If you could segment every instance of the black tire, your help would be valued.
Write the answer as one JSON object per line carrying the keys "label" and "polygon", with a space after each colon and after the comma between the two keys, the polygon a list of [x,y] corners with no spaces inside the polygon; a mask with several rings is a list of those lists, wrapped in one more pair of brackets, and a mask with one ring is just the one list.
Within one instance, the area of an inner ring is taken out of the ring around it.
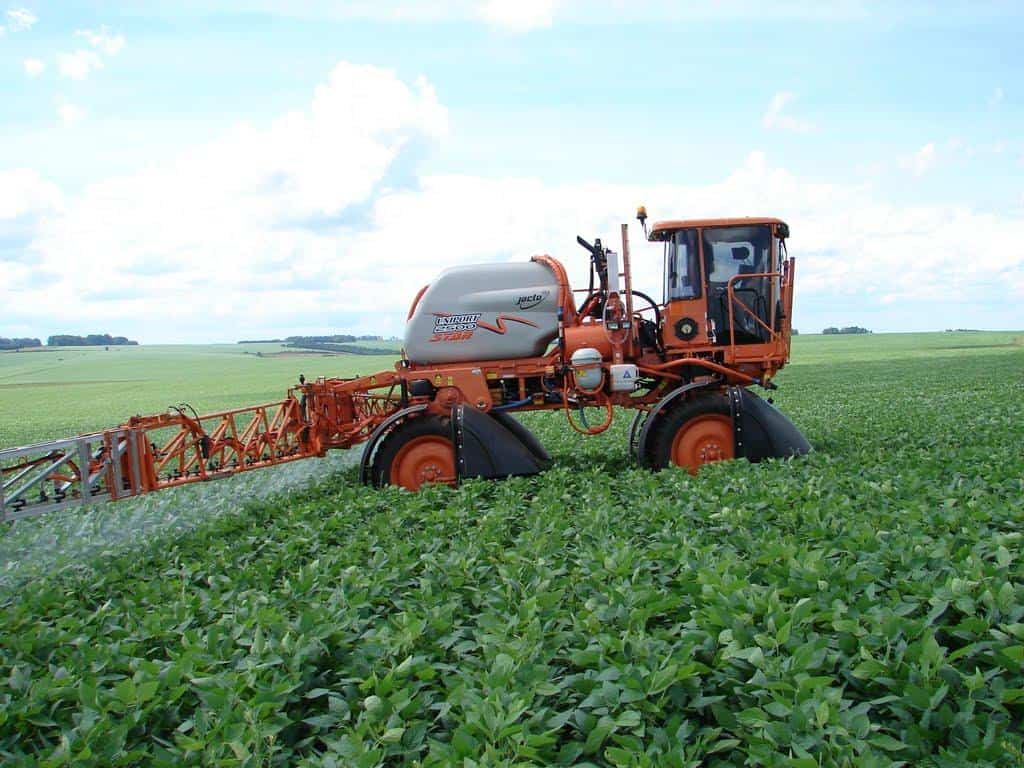
{"label": "black tire", "polygon": [[390,484],[391,466],[394,460],[403,447],[416,438],[430,436],[442,437],[450,441],[451,437],[450,419],[432,415],[409,418],[396,425],[382,440],[374,457],[371,472],[373,486],[379,488]]}
{"label": "black tire", "polygon": [[[714,393],[687,397],[681,403],[671,406],[667,412],[660,415],[652,426],[647,442],[647,454],[645,464],[653,470],[660,470],[672,465],[672,448],[677,434],[693,420],[707,416],[723,416],[731,420],[731,413],[728,400],[724,393]],[[729,448],[731,453],[734,449],[731,444]]]}

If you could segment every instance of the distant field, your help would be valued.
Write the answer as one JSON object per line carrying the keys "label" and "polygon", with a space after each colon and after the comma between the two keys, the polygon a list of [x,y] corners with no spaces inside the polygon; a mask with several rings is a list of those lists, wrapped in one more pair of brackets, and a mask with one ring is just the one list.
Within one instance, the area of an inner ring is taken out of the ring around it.
{"label": "distant field", "polygon": [[[396,356],[349,356],[312,353],[282,356],[267,355],[280,350],[280,344],[224,345],[153,346],[46,349],[38,351],[0,353],[0,447],[7,447],[114,426],[133,415],[161,412],[169,405],[188,401],[200,413],[281,399],[302,373],[310,379],[320,376],[351,376],[392,369]],[[265,355],[244,354],[259,351]]]}
{"label": "distant field", "polygon": [[[301,352],[273,344],[226,344],[210,345],[152,346],[97,348],[62,348],[16,353],[0,353],[0,448],[7,447],[114,426],[132,415],[161,412],[170,404],[189,402],[199,413],[280,399],[301,373],[311,379],[317,376],[351,376],[392,369],[396,356],[351,356]],[[1020,353],[1024,348],[1024,331],[1006,332],[853,335],[847,336],[798,336],[793,339],[793,361],[778,381],[791,381],[803,367],[875,360],[973,356],[980,354]],[[357,342],[362,345],[379,346],[388,342]]]}
{"label": "distant field", "polygon": [[1024,350],[1024,331],[1000,332],[974,332],[839,335],[802,335],[793,338],[792,364],[796,367],[815,365],[823,362],[836,363],[907,358],[948,358],[993,353],[1019,353]]}
{"label": "distant field", "polygon": [[[529,414],[523,419],[551,451],[556,465],[541,476],[423,491],[367,490],[356,483],[356,451],[108,506],[21,522],[0,533],[0,761],[12,765],[492,766],[579,765],[648,768],[695,766],[1008,766],[1024,765],[1024,332],[798,337],[774,400],[806,434],[816,452],[795,461],[716,463],[693,477],[677,469],[651,474],[629,461],[626,417],[602,435],[584,440],[569,431],[561,414]],[[0,433],[26,441],[109,425],[135,411],[154,411],[182,399],[206,409],[276,398],[298,374],[342,375],[389,367],[391,359],[258,358],[227,347],[142,348],[116,351],[0,356]]]}

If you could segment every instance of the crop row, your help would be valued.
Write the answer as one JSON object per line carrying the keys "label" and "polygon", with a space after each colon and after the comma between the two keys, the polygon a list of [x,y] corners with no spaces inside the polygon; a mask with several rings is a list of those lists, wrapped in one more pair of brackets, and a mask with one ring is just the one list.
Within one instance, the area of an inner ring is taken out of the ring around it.
{"label": "crop row", "polygon": [[3,602],[0,623],[0,757],[9,765],[605,765],[623,766],[1020,764],[1024,689],[1024,570],[1020,549],[1024,467],[1020,357],[1003,355],[949,383],[937,361],[891,363],[809,372],[783,403],[820,450],[803,461],[715,465],[693,478],[682,472],[649,473],[626,467],[623,431],[583,443],[568,438],[556,415],[530,421],[556,455],[557,467],[540,477],[426,490],[366,492],[347,469],[309,490],[265,501],[138,553],[104,558],[91,573],[42,580]]}

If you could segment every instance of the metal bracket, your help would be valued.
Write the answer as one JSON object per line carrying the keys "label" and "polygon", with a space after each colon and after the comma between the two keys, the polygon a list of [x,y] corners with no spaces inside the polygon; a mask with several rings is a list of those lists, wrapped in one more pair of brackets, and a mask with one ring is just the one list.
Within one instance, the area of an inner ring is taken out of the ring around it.
{"label": "metal bracket", "polygon": [[734,457],[739,458],[746,456],[744,440],[742,412],[743,414],[743,394],[740,387],[733,386],[728,388],[728,395],[731,420],[732,418],[734,437]]}

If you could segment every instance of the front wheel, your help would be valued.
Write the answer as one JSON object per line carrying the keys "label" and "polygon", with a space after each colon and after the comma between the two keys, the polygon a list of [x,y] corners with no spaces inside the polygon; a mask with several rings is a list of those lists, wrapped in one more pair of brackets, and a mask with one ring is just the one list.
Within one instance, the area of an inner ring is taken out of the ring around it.
{"label": "front wheel", "polygon": [[657,470],[665,468],[671,464],[685,468],[692,474],[696,474],[701,466],[717,461],[733,459],[735,455],[735,447],[733,423],[727,398],[720,395],[703,395],[685,401],[660,417],[649,439],[649,466]]}
{"label": "front wheel", "polygon": [[448,420],[433,416],[421,416],[401,423],[390,432],[380,446],[373,464],[373,474],[376,486],[389,485],[399,486],[411,491],[417,491],[425,485],[433,483],[454,485],[456,480],[455,456]]}

